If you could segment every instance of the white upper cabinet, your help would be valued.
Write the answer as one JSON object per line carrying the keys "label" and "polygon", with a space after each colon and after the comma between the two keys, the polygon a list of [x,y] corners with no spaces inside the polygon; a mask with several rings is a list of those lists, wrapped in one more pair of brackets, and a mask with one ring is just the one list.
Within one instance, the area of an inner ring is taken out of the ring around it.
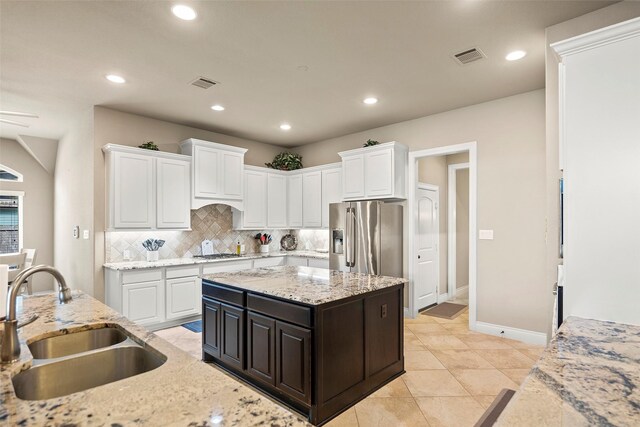
{"label": "white upper cabinet", "polygon": [[342,169],[338,167],[336,168],[328,169],[322,171],[322,228],[329,228],[329,205],[332,203],[338,203],[342,201]]}
{"label": "white upper cabinet", "polygon": [[287,208],[288,226],[292,228],[300,228],[303,224],[303,195],[302,174],[293,174],[288,176],[287,177],[288,184],[287,199]]}
{"label": "white upper cabinet", "polygon": [[227,204],[237,209],[242,209],[243,195],[243,184],[244,156],[247,149],[220,144],[191,138],[181,142],[182,153],[192,157],[192,173],[193,187],[191,204],[193,209],[197,209],[203,206],[214,203],[222,203]]}
{"label": "white upper cabinet", "polygon": [[267,225],[267,207],[268,173],[251,170],[246,170],[244,175],[245,183],[245,191],[244,210],[240,215],[242,219],[240,224],[233,224],[238,228],[246,228],[250,229],[265,228]]}
{"label": "white upper cabinet", "polygon": [[148,230],[159,229],[181,230],[190,228],[190,159],[186,156],[169,153],[145,150],[133,147],[109,144],[102,148],[105,154],[107,181],[107,223],[108,230]]}
{"label": "white upper cabinet", "polygon": [[281,174],[269,173],[267,179],[268,183],[267,188],[267,226],[271,228],[281,228],[287,226],[287,176]]}
{"label": "white upper cabinet", "polygon": [[177,160],[171,159],[159,158],[156,161],[157,207],[156,227],[159,229],[188,229],[190,226],[190,162],[183,160]]}
{"label": "white upper cabinet", "polygon": [[406,169],[408,158],[408,147],[394,142],[390,142],[370,147],[362,148],[338,153],[342,158],[343,200],[387,199],[406,199]]}
{"label": "white upper cabinet", "polygon": [[322,227],[322,174],[320,170],[315,172],[311,172],[303,173],[303,227]]}

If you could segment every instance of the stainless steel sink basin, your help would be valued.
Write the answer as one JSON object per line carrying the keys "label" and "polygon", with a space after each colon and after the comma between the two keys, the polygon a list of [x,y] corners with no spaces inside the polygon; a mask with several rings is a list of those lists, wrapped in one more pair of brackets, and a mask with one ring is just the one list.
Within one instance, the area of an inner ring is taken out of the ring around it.
{"label": "stainless steel sink basin", "polygon": [[88,330],[55,336],[36,341],[28,345],[34,359],[46,359],[57,358],[111,346],[123,342],[127,339],[127,335],[120,330],[112,327],[107,327],[98,329]]}
{"label": "stainless steel sink basin", "polygon": [[164,356],[141,347],[135,346],[121,346],[97,351],[35,366],[16,375],[12,380],[15,391],[17,397],[23,400],[41,400],[54,398],[85,390],[110,383],[144,373],[157,368],[167,360]]}

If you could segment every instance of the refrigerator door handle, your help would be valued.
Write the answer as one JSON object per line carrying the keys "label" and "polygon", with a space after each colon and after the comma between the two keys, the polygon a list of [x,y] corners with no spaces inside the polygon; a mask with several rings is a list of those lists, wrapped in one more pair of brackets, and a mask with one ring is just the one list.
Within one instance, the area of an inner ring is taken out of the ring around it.
{"label": "refrigerator door handle", "polygon": [[351,217],[347,220],[351,222],[350,226],[350,230],[349,237],[350,245],[349,249],[351,253],[350,254],[350,267],[355,267],[356,261],[355,263],[356,255],[356,240],[355,236],[356,232],[356,209],[351,207]]}
{"label": "refrigerator door handle", "polygon": [[345,263],[346,267],[351,267],[351,247],[352,243],[351,238],[351,225],[350,214],[351,208],[347,207],[346,209],[346,213],[345,236],[344,235],[345,242]]}

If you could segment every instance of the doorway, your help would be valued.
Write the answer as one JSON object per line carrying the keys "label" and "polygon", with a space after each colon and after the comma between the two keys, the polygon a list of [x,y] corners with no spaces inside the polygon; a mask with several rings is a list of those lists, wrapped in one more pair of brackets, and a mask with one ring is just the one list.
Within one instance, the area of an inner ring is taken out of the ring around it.
{"label": "doorway", "polygon": [[448,164],[448,171],[447,190],[448,194],[447,203],[447,231],[448,249],[447,259],[448,273],[447,278],[448,298],[450,302],[468,305],[469,263],[469,162],[465,163]]}
{"label": "doorway", "polygon": [[438,245],[439,233],[439,186],[423,183],[419,183],[416,194],[417,216],[418,224],[416,238],[415,278],[417,310],[421,310],[437,303],[439,282],[439,249]]}
{"label": "doorway", "polygon": [[[469,329],[475,329],[477,316],[476,300],[477,258],[477,146],[476,142],[460,144],[410,152],[408,167],[408,186],[410,190],[408,196],[407,209],[410,216],[408,223],[408,248],[410,257],[408,262],[409,288],[408,315],[415,318],[425,303],[433,301],[434,295],[430,294],[422,281],[418,282],[420,276],[424,276],[425,267],[420,266],[418,256],[422,257],[423,243],[420,229],[421,201],[424,197],[424,192],[419,183],[423,182],[419,174],[419,161],[436,157],[447,156],[464,153],[466,157],[464,162],[455,162],[468,164],[468,191],[468,285]],[[449,269],[448,256],[449,251],[442,248],[448,245],[448,235],[446,231],[448,223],[448,212],[445,214],[441,209],[439,213],[440,225],[439,230],[440,238],[438,246],[440,262],[438,264],[440,286],[436,288],[435,297],[436,303],[448,300],[451,292],[455,297],[455,288],[449,287],[447,278]],[[446,200],[436,206],[442,206],[448,211],[448,203]],[[444,176],[447,177],[447,166],[444,166]],[[438,186],[441,190],[446,187]]]}

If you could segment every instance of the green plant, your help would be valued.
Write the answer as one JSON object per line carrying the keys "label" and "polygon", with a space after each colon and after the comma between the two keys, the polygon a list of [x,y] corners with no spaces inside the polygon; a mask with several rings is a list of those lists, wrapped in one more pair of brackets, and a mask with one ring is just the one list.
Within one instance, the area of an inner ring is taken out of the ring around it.
{"label": "green plant", "polygon": [[148,141],[137,147],[139,148],[156,151],[159,151],[159,149],[157,145],[152,141]]}
{"label": "green plant", "polygon": [[371,139],[368,139],[364,145],[362,146],[365,147],[374,146],[379,144],[379,142]]}
{"label": "green plant", "polygon": [[265,163],[266,166],[273,169],[288,171],[300,169],[303,167],[302,162],[302,157],[298,154],[286,152],[283,152],[276,155],[271,163]]}

